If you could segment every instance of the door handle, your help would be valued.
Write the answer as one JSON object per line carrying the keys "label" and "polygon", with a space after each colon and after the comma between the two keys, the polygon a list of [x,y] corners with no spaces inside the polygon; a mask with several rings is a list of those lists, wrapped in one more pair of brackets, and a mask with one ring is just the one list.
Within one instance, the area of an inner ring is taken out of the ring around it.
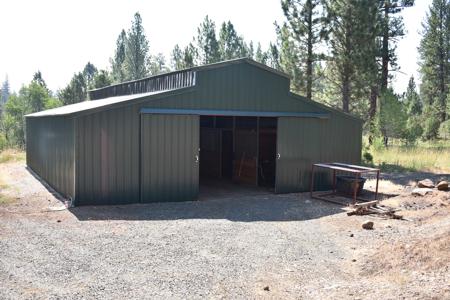
{"label": "door handle", "polygon": [[199,163],[199,155],[195,155],[195,163]]}
{"label": "door handle", "polygon": [[281,156],[280,153],[276,153],[278,154],[276,156],[277,160],[279,160]]}

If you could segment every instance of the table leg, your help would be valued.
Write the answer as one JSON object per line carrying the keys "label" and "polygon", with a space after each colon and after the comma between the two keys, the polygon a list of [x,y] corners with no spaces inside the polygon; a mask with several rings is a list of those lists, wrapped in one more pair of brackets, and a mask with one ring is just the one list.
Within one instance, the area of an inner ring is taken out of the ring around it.
{"label": "table leg", "polygon": [[378,169],[377,173],[376,186],[375,196],[375,200],[377,200],[378,194],[378,190],[379,178],[380,172]]}

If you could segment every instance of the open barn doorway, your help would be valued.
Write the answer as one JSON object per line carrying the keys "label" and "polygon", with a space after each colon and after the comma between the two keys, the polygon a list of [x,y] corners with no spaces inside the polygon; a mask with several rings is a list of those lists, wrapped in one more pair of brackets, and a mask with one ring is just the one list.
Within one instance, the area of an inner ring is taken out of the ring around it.
{"label": "open barn doorway", "polygon": [[263,194],[274,191],[275,181],[277,119],[272,117],[221,116],[200,116],[200,191],[199,200],[205,200],[215,198],[225,198],[237,196]]}

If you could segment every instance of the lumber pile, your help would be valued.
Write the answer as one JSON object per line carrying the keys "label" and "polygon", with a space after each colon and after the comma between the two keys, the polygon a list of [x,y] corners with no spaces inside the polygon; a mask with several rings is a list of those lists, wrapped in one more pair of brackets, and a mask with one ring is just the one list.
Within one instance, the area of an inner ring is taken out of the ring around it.
{"label": "lumber pile", "polygon": [[377,215],[381,217],[395,219],[404,219],[403,216],[396,214],[399,210],[394,208],[379,204],[379,201],[369,201],[371,202],[359,203],[355,204],[353,210],[347,213],[348,216],[357,215],[369,215],[373,214]]}

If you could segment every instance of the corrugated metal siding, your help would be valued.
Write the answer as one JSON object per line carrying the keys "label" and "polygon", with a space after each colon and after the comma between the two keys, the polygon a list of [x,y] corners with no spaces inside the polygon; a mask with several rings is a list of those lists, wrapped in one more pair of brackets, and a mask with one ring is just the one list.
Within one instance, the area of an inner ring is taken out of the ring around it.
{"label": "corrugated metal siding", "polygon": [[147,114],[141,116],[141,202],[153,202],[184,201],[195,200],[198,195],[198,190],[199,166],[195,156],[198,156],[199,140],[199,117],[190,115],[151,115]]}
{"label": "corrugated metal siding", "polygon": [[27,166],[30,168],[43,179],[53,188],[64,196],[73,198],[75,194],[74,187],[74,131],[73,120],[62,117],[55,117],[51,118],[26,118],[26,142]]}
{"label": "corrugated metal siding", "polygon": [[[140,147],[139,112],[142,108],[242,110],[253,111],[285,111],[331,113],[329,120],[302,118],[298,121],[310,122],[310,128],[314,128],[315,124],[326,124],[313,130],[319,135],[313,135],[305,132],[305,139],[310,139],[307,143],[315,148],[312,154],[320,153],[321,161],[359,162],[361,153],[361,122],[350,117],[325,109],[307,101],[302,101],[290,95],[288,79],[248,64],[233,64],[224,68],[198,71],[196,88],[192,91],[159,99],[144,100],[130,106],[106,110],[88,115],[77,117],[76,121],[77,137],[77,182],[76,187],[78,204],[106,204],[139,202],[139,151]],[[301,158],[294,165],[307,165]],[[308,172],[311,166],[302,168],[300,172]],[[286,134],[295,134],[295,130],[290,129]],[[296,146],[299,152],[303,150],[297,142]],[[279,176],[290,176],[287,172]],[[293,142],[299,138],[294,135]]]}
{"label": "corrugated metal siding", "polygon": [[133,106],[124,108],[106,111],[81,117],[76,119],[77,145],[76,144],[77,157],[76,192],[77,192],[76,205],[91,204],[107,204],[132,203],[139,202],[139,117],[138,112],[133,110]]}
{"label": "corrugated metal siding", "polygon": [[[307,191],[310,189],[311,164],[321,162],[339,162],[359,164],[361,155],[361,126],[356,122],[344,117],[334,115],[329,119],[324,120],[308,118],[297,118],[281,117],[278,121],[277,152],[281,155],[277,162],[276,185],[276,192],[281,193]],[[315,188],[326,189],[330,183],[330,173],[324,170],[318,169],[316,173],[316,184]]]}

